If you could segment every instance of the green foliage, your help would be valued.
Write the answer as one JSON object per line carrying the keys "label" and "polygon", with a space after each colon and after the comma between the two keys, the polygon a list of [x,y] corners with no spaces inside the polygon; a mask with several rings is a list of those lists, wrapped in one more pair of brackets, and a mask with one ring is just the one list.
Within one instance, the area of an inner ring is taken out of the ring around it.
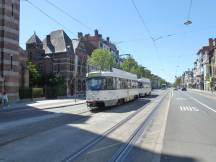
{"label": "green foliage", "polygon": [[44,92],[43,94],[43,88],[20,88],[19,91],[19,95],[20,99],[27,99],[36,98],[43,97]]}
{"label": "green foliage", "polygon": [[88,62],[90,65],[97,66],[101,69],[99,70],[104,70],[111,69],[114,65],[114,60],[112,54],[108,51],[104,49],[95,49],[92,54],[90,58],[89,57]]}
{"label": "green foliage", "polygon": [[66,88],[67,90],[66,83],[64,77],[58,75],[54,75],[52,74],[48,76],[48,78],[46,90],[46,96],[49,98],[55,98],[59,96],[65,96],[66,94]]}
{"label": "green foliage", "polygon": [[159,88],[161,85],[166,83],[166,81],[158,76],[151,73],[151,71],[141,65],[138,65],[137,61],[132,57],[130,56],[125,59],[124,60],[121,66],[121,69],[125,70],[125,71],[133,73],[137,75],[139,79],[140,78],[145,77],[145,78],[149,78],[152,82],[153,87],[155,88]]}
{"label": "green foliage", "polygon": [[130,56],[128,58],[124,59],[123,63],[122,64],[122,69],[128,72],[134,73],[137,74],[138,70],[138,64],[134,58]]}
{"label": "green foliage", "polygon": [[19,91],[19,95],[20,99],[27,99],[32,98],[32,88],[20,88]]}
{"label": "green foliage", "polygon": [[30,87],[32,87],[36,86],[41,85],[42,79],[43,81],[42,76],[39,71],[36,65],[29,61],[27,65],[27,67],[29,71],[29,77]]}
{"label": "green foliage", "polygon": [[38,98],[43,97],[44,92],[43,94],[43,88],[32,88],[32,97],[34,98]]}
{"label": "green foliage", "polygon": [[176,86],[180,86],[181,84],[181,77],[176,77],[174,84]]}

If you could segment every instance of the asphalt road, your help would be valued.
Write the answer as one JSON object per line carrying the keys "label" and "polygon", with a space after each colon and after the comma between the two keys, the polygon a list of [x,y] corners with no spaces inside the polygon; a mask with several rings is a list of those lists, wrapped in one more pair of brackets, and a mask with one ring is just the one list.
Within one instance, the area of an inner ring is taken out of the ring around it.
{"label": "asphalt road", "polygon": [[214,162],[216,158],[216,98],[208,96],[204,94],[196,92],[190,91],[174,91],[172,97],[167,123],[161,160],[161,162]]}
{"label": "asphalt road", "polygon": [[152,96],[144,98],[119,106],[94,112],[89,112],[85,104],[61,108],[41,110],[33,109],[18,110],[0,113],[0,162],[69,162],[73,161],[78,162],[112,162],[116,161],[133,162],[198,162],[214,162],[216,158],[216,101],[215,97],[192,91],[185,91],[187,92],[167,90],[162,91],[154,91]]}
{"label": "asphalt road", "polygon": [[[162,98],[167,95],[168,92],[162,91],[155,91],[152,96],[134,101],[123,105],[92,113],[87,111],[86,105],[79,105],[57,109],[41,110],[34,109],[28,110],[19,110],[8,112],[4,112],[0,114],[0,161],[9,162],[39,162],[80,161],[107,161],[113,157],[119,149],[126,145],[129,141],[128,140],[140,126],[148,117],[155,108],[156,106],[161,104]],[[69,158],[93,141],[98,138],[102,139],[88,150],[73,160]],[[104,134],[112,128],[113,129],[110,133]],[[101,156],[94,156],[97,155],[99,150]],[[149,123],[144,125],[150,125]]]}

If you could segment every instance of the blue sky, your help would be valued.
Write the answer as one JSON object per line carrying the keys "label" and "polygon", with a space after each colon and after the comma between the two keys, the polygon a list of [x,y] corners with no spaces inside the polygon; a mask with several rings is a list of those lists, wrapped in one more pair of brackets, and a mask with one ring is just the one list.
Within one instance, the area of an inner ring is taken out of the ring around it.
{"label": "blue sky", "polygon": [[[105,37],[109,36],[112,42],[123,42],[118,44],[120,54],[128,53],[132,54],[139,64],[141,64],[151,70],[153,73],[158,75],[169,81],[174,81],[175,76],[180,74],[185,70],[192,67],[193,63],[196,58],[196,53],[200,48],[208,43],[208,38],[216,36],[216,17],[215,12],[216,0],[193,0],[192,10],[191,15],[192,25],[186,26],[183,24],[186,20],[190,0],[134,0],[154,38],[164,36],[164,38],[157,41],[155,47],[150,39],[146,30],[140,20],[130,0],[93,0],[89,1],[85,0],[49,0],[51,1],[93,29],[98,29],[101,34]],[[29,0],[35,5],[39,7],[49,15],[53,17],[60,22],[63,26],[55,23],[23,0],[21,0],[21,12],[20,35],[20,43],[23,48],[25,48],[25,43],[32,34],[35,31],[40,38],[42,39],[53,30],[64,29],[71,38],[76,38],[77,32],[89,33],[93,34],[93,31],[86,28],[71,19],[54,8],[45,1],[47,0]],[[171,37],[165,37],[170,34],[174,35]]]}

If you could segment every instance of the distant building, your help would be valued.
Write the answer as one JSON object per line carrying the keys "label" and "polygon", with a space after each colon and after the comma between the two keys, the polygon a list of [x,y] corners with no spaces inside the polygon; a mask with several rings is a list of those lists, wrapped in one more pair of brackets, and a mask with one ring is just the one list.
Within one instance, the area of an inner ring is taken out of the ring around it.
{"label": "distant building", "polygon": [[183,87],[192,88],[193,86],[194,81],[193,80],[193,71],[187,70],[187,72],[186,70],[182,76],[182,85]]}
{"label": "distant building", "polygon": [[211,89],[210,84],[210,80],[214,79],[215,67],[215,59],[214,61],[215,56],[216,40],[211,38],[209,40],[209,45],[204,47],[198,51],[198,61],[200,66],[201,76],[201,89],[203,89],[209,91]]}
{"label": "distant building", "polygon": [[19,99],[19,45],[19,28],[20,6],[20,0],[1,0],[0,2],[1,10],[0,17],[1,15],[0,28],[0,50],[1,54],[0,65],[0,93],[6,92],[8,95],[10,101],[15,101]]}
{"label": "distant building", "polygon": [[[100,32],[97,30],[96,29],[94,35],[86,34],[87,35],[83,36],[83,40],[92,44],[95,48],[95,49],[97,48],[101,48],[105,49],[110,52],[111,52],[113,56],[115,61],[117,62],[115,63],[119,63],[119,51],[114,43],[111,42],[109,37],[108,36],[105,40],[102,36],[103,35],[98,33]],[[82,33],[81,34],[82,36]]]}

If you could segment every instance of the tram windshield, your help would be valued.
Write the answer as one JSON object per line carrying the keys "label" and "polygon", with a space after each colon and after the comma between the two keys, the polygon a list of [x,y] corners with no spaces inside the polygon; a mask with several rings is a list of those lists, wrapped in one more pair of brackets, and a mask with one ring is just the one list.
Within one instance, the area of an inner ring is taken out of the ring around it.
{"label": "tram windshield", "polygon": [[87,89],[90,90],[101,90],[103,87],[103,85],[104,79],[102,78],[97,77],[99,78],[91,78],[87,79]]}

